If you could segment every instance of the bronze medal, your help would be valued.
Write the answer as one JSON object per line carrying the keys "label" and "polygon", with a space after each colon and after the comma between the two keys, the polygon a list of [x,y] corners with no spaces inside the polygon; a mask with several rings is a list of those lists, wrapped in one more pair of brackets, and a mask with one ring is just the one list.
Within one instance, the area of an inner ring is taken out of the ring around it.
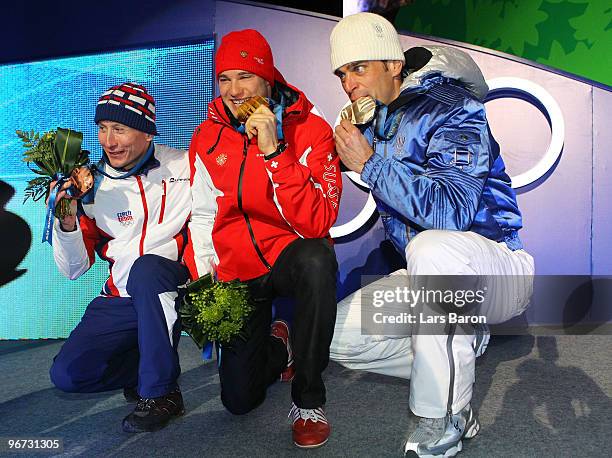
{"label": "bronze medal", "polygon": [[82,166],[74,169],[71,174],[70,179],[72,184],[72,188],[71,193],[73,198],[80,198],[90,190],[93,188],[94,182],[94,177],[92,172],[90,168],[86,166]]}

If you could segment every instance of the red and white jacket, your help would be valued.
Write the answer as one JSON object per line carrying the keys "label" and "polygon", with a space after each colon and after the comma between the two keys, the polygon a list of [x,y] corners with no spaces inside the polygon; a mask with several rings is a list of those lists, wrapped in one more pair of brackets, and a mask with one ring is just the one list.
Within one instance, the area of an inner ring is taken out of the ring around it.
{"label": "red and white jacket", "polygon": [[258,148],[256,137],[250,140],[232,125],[220,97],[210,102],[208,119],[196,129],[189,150],[193,197],[191,221],[189,225],[189,242],[185,254],[185,261],[194,280],[216,268],[218,278],[223,281],[237,279],[244,281],[266,274],[287,245],[298,238],[326,238],[337,217],[342,184],[339,160],[336,154],[331,127],[313,109],[313,105],[302,92],[282,81],[276,80],[277,89],[283,91],[289,101],[284,111],[282,125],[287,148],[280,155],[266,161]]}
{"label": "red and white jacket", "polygon": [[[63,232],[59,226],[59,220],[55,219],[53,237],[53,250],[55,262],[62,273],[70,279],[76,279],[90,268],[95,259],[95,253],[109,263],[109,277],[102,289],[101,295],[129,297],[126,291],[127,280],[132,265],[137,258],[145,254],[154,254],[176,261],[181,259],[187,240],[187,224],[191,208],[188,152],[155,144],[154,157],[145,166],[141,173],[127,178],[114,180],[104,177],[97,186],[93,204],[82,205],[83,212],[77,220],[77,231]],[[112,176],[119,176],[124,173],[105,165],[105,172]]]}

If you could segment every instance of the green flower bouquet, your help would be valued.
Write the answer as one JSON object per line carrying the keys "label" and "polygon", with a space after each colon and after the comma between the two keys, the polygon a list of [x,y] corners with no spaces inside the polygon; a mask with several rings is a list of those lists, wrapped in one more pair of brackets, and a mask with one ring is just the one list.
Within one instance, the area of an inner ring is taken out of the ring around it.
{"label": "green flower bouquet", "polygon": [[[89,165],[89,151],[81,149],[83,134],[74,130],[59,128],[55,130],[40,134],[34,131],[27,132],[19,130],[15,131],[26,149],[23,155],[23,160],[34,173],[40,176],[29,181],[25,191],[24,203],[29,199],[37,201],[44,197],[48,198],[47,213],[43,235],[43,241],[51,243],[52,233],[51,229],[53,214],[58,218],[62,218],[71,214],[69,199],[63,199],[55,206],[56,194],[61,190],[64,183],[70,182],[72,186],[66,191],[71,198],[81,198],[94,186],[94,178],[92,170]],[[50,186],[53,181],[57,182],[51,190]]]}
{"label": "green flower bouquet", "polygon": [[183,330],[189,334],[199,348],[203,348],[208,342],[216,342],[227,345],[236,336],[245,338],[244,327],[249,316],[253,309],[251,304],[247,285],[238,281],[225,282],[215,281],[210,273],[188,284],[185,293],[180,309]]}
{"label": "green flower bouquet", "polygon": [[[35,201],[48,197],[50,183],[60,174],[71,178],[71,183],[81,191],[86,191],[91,188],[92,182],[79,182],[76,171],[80,171],[81,167],[86,167],[89,163],[89,152],[80,148],[82,140],[82,133],[66,129],[59,128],[56,130],[43,133],[42,135],[34,131],[26,132],[18,130],[16,132],[26,150],[23,154],[23,160],[34,173],[42,176],[29,181],[25,191],[25,197],[24,202],[30,198]],[[69,202],[65,199],[57,206],[56,217],[68,215],[70,210]],[[33,163],[37,168],[32,168]]]}

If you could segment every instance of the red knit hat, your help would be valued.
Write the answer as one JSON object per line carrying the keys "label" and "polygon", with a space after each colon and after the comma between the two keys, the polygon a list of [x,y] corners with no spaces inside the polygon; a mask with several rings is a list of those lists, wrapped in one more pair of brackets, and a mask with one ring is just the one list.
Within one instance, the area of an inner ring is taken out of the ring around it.
{"label": "red knit hat", "polygon": [[245,29],[245,30],[230,32],[222,38],[221,43],[216,53],[215,63],[217,79],[222,72],[229,70],[244,70],[260,76],[267,81],[273,86],[275,72],[272,52],[270,46],[266,40],[258,31],[251,29]]}

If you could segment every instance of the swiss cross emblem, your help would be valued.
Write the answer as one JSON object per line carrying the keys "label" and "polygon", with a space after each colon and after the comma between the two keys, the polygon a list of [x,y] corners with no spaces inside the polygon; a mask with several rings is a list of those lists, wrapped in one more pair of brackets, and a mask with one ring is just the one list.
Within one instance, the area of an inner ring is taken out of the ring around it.
{"label": "swiss cross emblem", "polygon": [[278,167],[278,163],[277,161],[273,161],[271,164],[272,169],[273,168],[277,168]]}
{"label": "swiss cross emblem", "polygon": [[331,162],[333,158],[332,154],[330,152],[327,157],[328,162]]}
{"label": "swiss cross emblem", "polygon": [[219,166],[223,166],[226,163],[227,159],[227,155],[224,153],[222,153],[217,156],[216,161]]}
{"label": "swiss cross emblem", "polygon": [[240,55],[242,58],[246,58],[248,55],[248,53],[246,51],[242,50],[241,52],[240,50]]}

